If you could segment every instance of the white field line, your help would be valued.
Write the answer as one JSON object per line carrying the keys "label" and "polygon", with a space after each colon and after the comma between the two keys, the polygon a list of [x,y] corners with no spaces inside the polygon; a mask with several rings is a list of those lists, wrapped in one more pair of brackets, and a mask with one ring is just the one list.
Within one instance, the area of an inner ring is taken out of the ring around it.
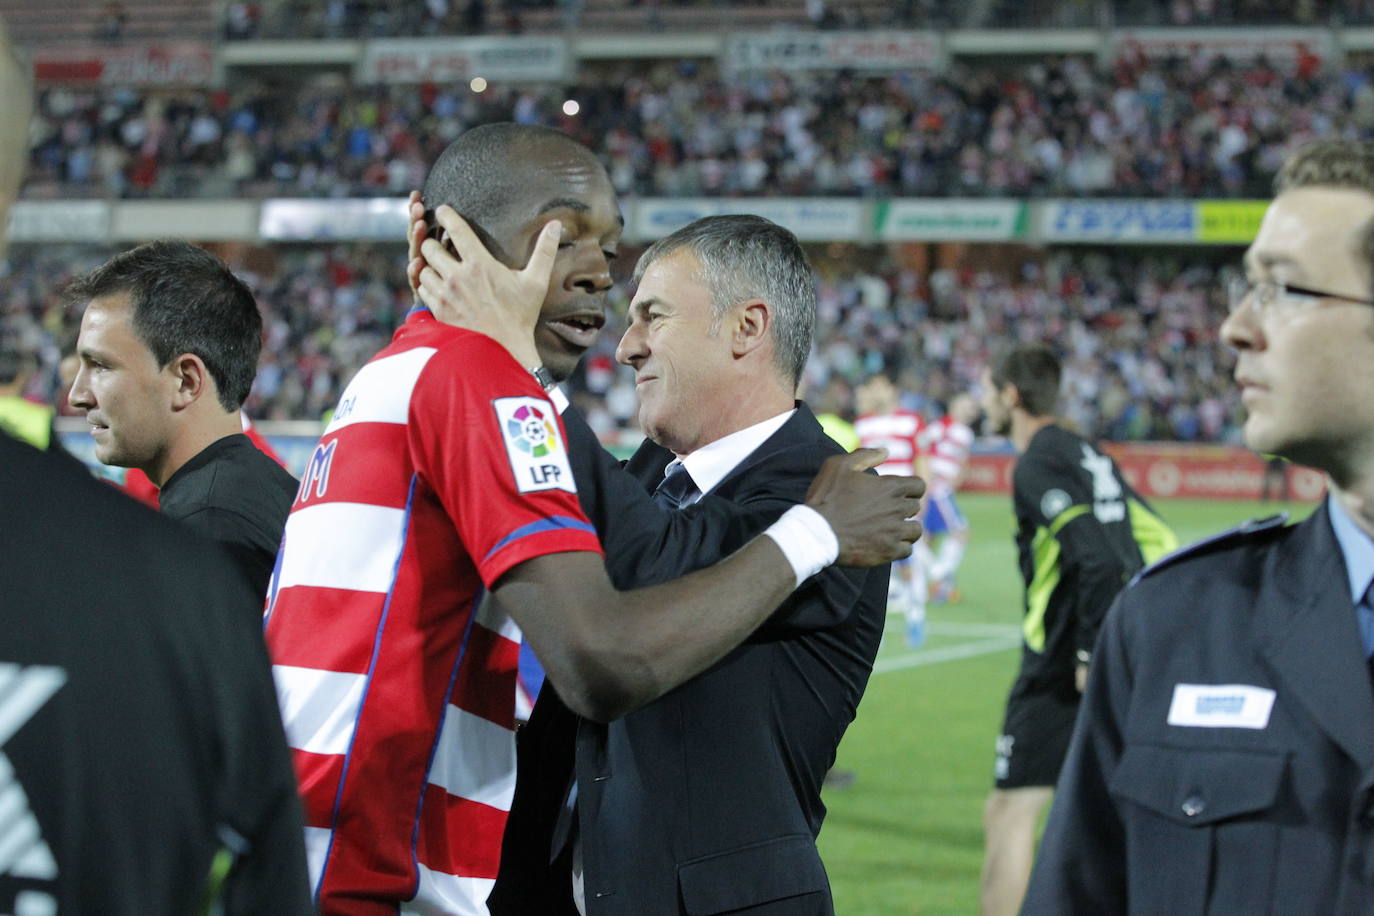
{"label": "white field line", "polygon": [[957,636],[995,636],[1018,637],[1022,627],[1016,624],[981,622],[929,621],[927,625],[927,631],[931,634]]}
{"label": "white field line", "polygon": [[1019,635],[1012,633],[935,649],[911,651],[900,655],[887,657],[876,662],[873,669],[874,675],[929,665],[972,658],[1016,648],[1020,643]]}

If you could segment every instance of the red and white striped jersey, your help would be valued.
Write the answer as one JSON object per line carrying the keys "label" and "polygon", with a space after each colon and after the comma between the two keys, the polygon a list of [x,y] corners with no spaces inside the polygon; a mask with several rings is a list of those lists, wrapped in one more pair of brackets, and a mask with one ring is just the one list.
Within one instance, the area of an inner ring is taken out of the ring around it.
{"label": "red and white striped jersey", "polygon": [[347,387],[306,471],[288,521],[268,597],[266,631],[282,713],[306,811],[308,860],[318,905],[324,916],[393,915],[404,900],[427,912],[485,915],[515,781],[514,712],[520,632],[483,594],[504,572],[533,557],[564,551],[600,551],[599,540],[578,505],[560,419],[530,374],[488,337],[439,324],[427,310],[417,310]]}
{"label": "red and white striped jersey", "polygon": [[927,426],[922,438],[922,451],[926,455],[927,485],[932,493],[953,492],[968,458],[975,436],[971,428],[947,415],[936,422]]}
{"label": "red and white striped jersey", "polygon": [[887,448],[889,458],[876,469],[880,474],[909,475],[915,474],[915,462],[920,453],[919,440],[926,423],[919,413],[906,410],[898,410],[885,414],[867,414],[859,417],[853,424],[862,448]]}

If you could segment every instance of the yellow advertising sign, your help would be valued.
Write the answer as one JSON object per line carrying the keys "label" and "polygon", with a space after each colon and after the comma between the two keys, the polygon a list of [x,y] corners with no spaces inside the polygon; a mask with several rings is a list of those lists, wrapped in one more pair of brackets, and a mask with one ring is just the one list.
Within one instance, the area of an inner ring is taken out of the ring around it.
{"label": "yellow advertising sign", "polygon": [[1268,205],[1268,201],[1244,200],[1240,201],[1201,201],[1197,203],[1196,237],[1199,242],[1215,243],[1247,244],[1254,240]]}

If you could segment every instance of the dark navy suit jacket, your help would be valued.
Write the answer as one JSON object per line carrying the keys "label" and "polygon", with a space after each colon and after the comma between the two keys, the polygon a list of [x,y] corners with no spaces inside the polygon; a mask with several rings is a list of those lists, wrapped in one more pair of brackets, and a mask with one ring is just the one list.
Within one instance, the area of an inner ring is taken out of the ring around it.
{"label": "dark navy suit jacket", "polygon": [[[710,669],[657,700],[608,725],[579,720],[546,685],[528,725],[520,733],[517,789],[503,848],[501,873],[489,904],[494,914],[571,913],[567,863],[550,864],[552,832],[575,767],[579,789],[578,810],[588,916],[645,916],[734,912],[754,908],[780,914],[832,914],[827,876],[814,844],[825,813],[819,791],[842,734],[852,720],[872,668],[884,624],[888,567],[865,570],[832,567],[803,584],[754,635]],[[711,564],[742,546],[803,496],[824,459],[843,450],[825,435],[809,409],[800,404],[794,416],[699,502],[678,512],[664,509],[651,499],[673,454],[647,441],[623,468],[605,451],[573,410],[564,415],[581,503],[601,535],[611,577],[620,589],[663,582]]]}

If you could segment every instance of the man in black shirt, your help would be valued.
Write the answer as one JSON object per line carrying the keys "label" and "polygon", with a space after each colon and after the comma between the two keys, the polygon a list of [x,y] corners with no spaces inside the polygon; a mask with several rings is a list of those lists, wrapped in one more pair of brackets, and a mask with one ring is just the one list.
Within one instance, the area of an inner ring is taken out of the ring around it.
{"label": "man in black shirt", "polygon": [[298,482],[244,436],[240,408],[250,391],[261,343],[261,319],[251,292],[222,263],[201,249],[183,242],[159,241],[124,252],[73,284],[67,292],[73,301],[86,304],[77,346],[81,366],[68,397],[73,407],[84,409],[96,443],[96,458],[107,464],[141,469],[160,489],[160,510],[205,536],[220,542],[234,554],[257,595],[265,595],[285,522]]}
{"label": "man in black shirt", "polygon": [[1037,822],[1051,795],[1069,743],[1096,636],[1105,613],[1119,591],[1142,566],[1178,546],[1174,534],[1128,485],[1113,461],[1080,436],[1061,426],[1055,413],[1061,375],[1059,360],[1047,346],[1035,344],[1016,347],[983,375],[983,404],[992,432],[1009,433],[1019,454],[1012,478],[1020,570],[1025,582],[1022,662],[1010,694],[1002,732],[997,741],[995,784],[985,807],[986,854],[983,869],[981,901],[984,916],[1017,913],[1031,872]]}

